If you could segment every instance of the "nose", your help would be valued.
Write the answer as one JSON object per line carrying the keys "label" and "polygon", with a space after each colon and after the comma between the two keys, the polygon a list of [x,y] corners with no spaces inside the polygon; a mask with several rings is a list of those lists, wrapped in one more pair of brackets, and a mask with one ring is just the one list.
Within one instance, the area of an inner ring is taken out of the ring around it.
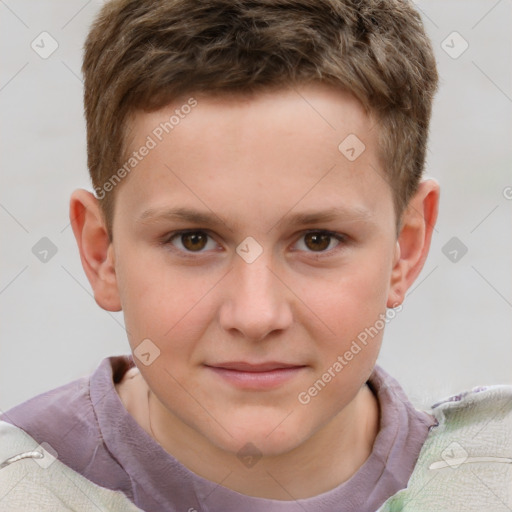
{"label": "nose", "polygon": [[271,258],[265,251],[255,260],[250,264],[236,254],[233,263],[233,268],[228,277],[227,291],[220,312],[220,322],[223,329],[242,336],[249,340],[256,341],[263,340],[274,331],[282,331],[292,324],[292,314],[290,300],[292,295],[277,272],[271,268],[272,264]]}

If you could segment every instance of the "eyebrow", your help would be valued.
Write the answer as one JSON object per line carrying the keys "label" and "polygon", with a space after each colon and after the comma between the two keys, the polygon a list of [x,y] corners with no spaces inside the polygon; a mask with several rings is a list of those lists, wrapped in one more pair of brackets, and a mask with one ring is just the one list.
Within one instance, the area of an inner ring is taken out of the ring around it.
{"label": "eyebrow", "polygon": [[[183,221],[202,225],[213,228],[222,225],[228,226],[228,223],[213,212],[205,212],[183,207],[177,207],[173,208],[150,208],[144,211],[136,220],[136,224],[149,224],[161,221]],[[360,221],[368,219],[373,214],[367,209],[359,206],[350,208],[342,206],[327,209],[306,211],[292,214],[285,214],[274,226],[284,221],[289,225],[293,226],[298,225],[315,224],[337,220],[353,221],[358,220]],[[238,222],[234,222],[234,227],[238,226]]]}

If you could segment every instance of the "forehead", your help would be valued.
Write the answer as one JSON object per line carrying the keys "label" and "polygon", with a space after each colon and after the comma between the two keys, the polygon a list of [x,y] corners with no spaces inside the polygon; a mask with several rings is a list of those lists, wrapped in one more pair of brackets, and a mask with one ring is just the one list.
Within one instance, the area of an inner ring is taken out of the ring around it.
{"label": "forehead", "polygon": [[122,201],[131,203],[133,216],[141,217],[147,210],[175,206],[178,199],[186,200],[184,206],[213,204],[218,208],[241,202],[248,208],[254,206],[253,212],[263,212],[270,205],[281,210],[292,208],[295,203],[309,210],[320,201],[345,210],[373,211],[384,198],[391,195],[377,156],[377,125],[354,97],[347,93],[324,85],[315,84],[305,87],[260,93],[252,96],[211,96],[198,94],[184,97],[153,113],[137,112],[131,121],[130,153],[150,146],[123,184]]}

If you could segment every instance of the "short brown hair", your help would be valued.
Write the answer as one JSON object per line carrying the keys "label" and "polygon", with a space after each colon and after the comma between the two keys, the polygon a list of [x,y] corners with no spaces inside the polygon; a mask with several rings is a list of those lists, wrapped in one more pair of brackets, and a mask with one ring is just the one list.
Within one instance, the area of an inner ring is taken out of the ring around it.
{"label": "short brown hair", "polygon": [[[434,55],[420,16],[408,0],[112,0],[104,5],[94,22],[87,37],[82,70],[85,78],[84,102],[87,130],[88,167],[95,190],[102,187],[124,161],[129,116],[139,110],[150,112],[164,107],[180,96],[196,92],[250,94],[266,89],[294,86],[311,82],[322,82],[350,92],[360,101],[367,113],[373,113],[379,124],[379,157],[393,191],[395,211],[398,218],[417,188],[424,169],[432,101],[438,85],[438,77]],[[111,241],[115,194],[109,192],[99,199]]]}

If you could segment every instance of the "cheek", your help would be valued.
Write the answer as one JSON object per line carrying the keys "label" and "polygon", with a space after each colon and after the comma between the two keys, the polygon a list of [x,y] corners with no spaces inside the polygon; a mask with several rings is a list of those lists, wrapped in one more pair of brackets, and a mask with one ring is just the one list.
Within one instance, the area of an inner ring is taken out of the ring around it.
{"label": "cheek", "polygon": [[[323,372],[334,364],[339,356],[346,356],[347,366],[342,370],[347,378],[355,369],[353,377],[357,379],[357,372],[364,376],[370,371],[378,355],[385,325],[383,321],[385,317],[391,264],[386,252],[380,251],[386,256],[381,258],[360,258],[357,263],[348,265],[332,279],[323,282],[322,286],[313,285],[304,301],[310,307],[306,310],[309,320],[303,319],[303,324],[313,326],[312,319],[319,330],[309,333],[318,343],[318,353],[321,357],[319,371]],[[320,322],[310,312],[315,312]],[[310,286],[316,281],[310,280]]]}
{"label": "cheek", "polygon": [[116,270],[125,322],[132,349],[144,338],[155,339],[157,345],[165,332],[169,331],[183,314],[184,304],[184,295],[182,291],[187,289],[181,285],[179,274],[174,276],[167,272],[165,264],[150,258],[148,252],[132,250],[123,253],[123,260],[116,266]]}
{"label": "cheek", "polygon": [[131,347],[134,351],[144,339],[150,339],[160,350],[159,360],[173,367],[179,367],[183,360],[188,360],[211,317],[213,309],[208,293],[214,284],[211,280],[216,276],[211,276],[207,279],[194,278],[191,272],[174,268],[155,257],[144,265],[144,258],[133,254],[120,265],[119,277],[122,282],[122,304],[125,323]]}
{"label": "cheek", "polygon": [[310,284],[313,291],[310,295],[312,301],[316,302],[318,311],[323,311],[328,320],[328,324],[336,334],[347,334],[347,330],[366,327],[370,323],[374,323],[379,314],[385,311],[390,279],[390,264],[388,265],[387,258],[361,260],[346,266],[320,287],[311,280]]}
{"label": "cheek", "polygon": [[377,265],[372,268],[355,269],[330,286],[329,293],[323,301],[315,306],[323,311],[322,319],[329,329],[322,328],[322,332],[327,332],[328,336],[322,336],[319,332],[313,333],[317,344],[317,353],[319,357],[315,370],[315,376],[303,390],[302,398],[307,402],[311,415],[326,420],[348,404],[367,380],[373,369],[379,353],[385,326],[386,301],[388,284],[385,271]]}

